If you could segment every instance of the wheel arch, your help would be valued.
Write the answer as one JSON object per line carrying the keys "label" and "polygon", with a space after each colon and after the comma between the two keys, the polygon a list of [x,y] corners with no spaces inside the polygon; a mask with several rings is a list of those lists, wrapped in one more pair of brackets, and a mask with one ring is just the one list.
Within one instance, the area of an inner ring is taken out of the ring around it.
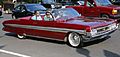
{"label": "wheel arch", "polygon": [[106,15],[111,16],[107,13],[102,13],[101,12],[100,17],[105,14]]}
{"label": "wheel arch", "polygon": [[103,17],[101,16],[104,15],[104,14],[109,16],[110,18],[110,14],[108,13],[100,13],[99,17]]}

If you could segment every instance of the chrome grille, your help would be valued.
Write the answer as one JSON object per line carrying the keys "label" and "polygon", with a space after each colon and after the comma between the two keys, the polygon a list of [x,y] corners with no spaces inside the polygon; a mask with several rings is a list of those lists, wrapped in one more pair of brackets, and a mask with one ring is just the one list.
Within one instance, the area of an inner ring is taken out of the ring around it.
{"label": "chrome grille", "polygon": [[105,27],[99,28],[98,27],[97,32],[102,32],[110,29],[109,28],[108,26]]}
{"label": "chrome grille", "polygon": [[103,32],[117,28],[116,27],[116,23],[112,23],[114,24],[111,24],[107,26],[99,28],[97,28],[97,32],[100,33],[98,32]]}

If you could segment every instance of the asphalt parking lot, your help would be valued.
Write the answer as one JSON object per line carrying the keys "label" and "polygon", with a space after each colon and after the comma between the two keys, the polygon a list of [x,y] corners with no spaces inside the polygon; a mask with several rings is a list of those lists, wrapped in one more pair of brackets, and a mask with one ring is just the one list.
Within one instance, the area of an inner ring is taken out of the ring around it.
{"label": "asphalt parking lot", "polygon": [[107,37],[107,38],[91,42],[87,43],[84,44],[86,45],[82,48],[73,48],[67,45],[63,42],[50,40],[42,39],[35,38],[29,37],[28,38],[23,40],[17,39],[17,37],[12,33],[7,32],[3,31],[2,30],[2,22],[5,20],[12,19],[11,16],[11,14],[2,14],[4,15],[0,17],[0,57],[120,57],[120,42],[119,44],[120,40],[120,28],[110,35],[112,37]]}

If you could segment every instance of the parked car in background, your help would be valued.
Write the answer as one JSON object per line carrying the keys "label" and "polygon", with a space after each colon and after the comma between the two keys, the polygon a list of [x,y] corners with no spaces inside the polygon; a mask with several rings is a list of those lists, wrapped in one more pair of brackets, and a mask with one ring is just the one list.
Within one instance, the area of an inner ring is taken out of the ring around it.
{"label": "parked car in background", "polygon": [[0,4],[0,17],[2,14],[2,6]]}
{"label": "parked car in background", "polygon": [[73,8],[78,11],[78,12],[84,16],[91,17],[99,17],[108,18],[119,19],[120,17],[120,7],[112,4],[109,0],[84,0],[84,5],[72,6],[67,6],[67,8]]}
{"label": "parked car in background", "polygon": [[42,2],[41,3],[44,7],[54,9],[65,8],[65,6],[71,5],[75,5],[77,4],[69,1],[61,1],[58,3],[54,1],[56,0],[41,0]]}
{"label": "parked car in background", "polygon": [[[117,25],[116,20],[111,19],[95,18],[87,18],[83,17],[75,10],[71,8],[66,8],[64,9],[57,9],[53,10],[51,14],[52,14],[53,18],[53,19],[49,21],[45,21],[44,19],[42,20],[33,20],[32,21],[31,16],[17,19],[18,20],[7,20],[3,22],[4,27],[3,30],[9,32],[16,33],[19,39],[24,39],[26,35],[27,36],[38,37],[42,38],[55,40],[64,41],[70,45],[70,46],[75,47],[81,47],[83,43],[83,42],[87,42],[95,40],[100,39],[107,37],[107,36],[118,28],[118,23]],[[44,17],[44,15],[41,16]]]}
{"label": "parked car in background", "polygon": [[43,2],[41,3],[44,7],[53,9],[56,8],[61,8],[62,6],[62,4],[61,3],[57,3],[53,0],[40,0]]}
{"label": "parked car in background", "polygon": [[116,5],[120,5],[120,0],[110,0],[111,2],[112,3]]}
{"label": "parked car in background", "polygon": [[32,16],[35,10],[39,10],[41,14],[45,14],[46,10],[47,9],[43,6],[39,4],[23,4],[16,6],[13,11],[12,15],[13,19],[16,19],[21,17]]}

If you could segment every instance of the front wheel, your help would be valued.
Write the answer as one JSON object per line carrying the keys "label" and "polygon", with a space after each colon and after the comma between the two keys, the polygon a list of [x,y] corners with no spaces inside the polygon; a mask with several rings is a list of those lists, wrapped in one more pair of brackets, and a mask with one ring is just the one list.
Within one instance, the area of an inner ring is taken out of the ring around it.
{"label": "front wheel", "polygon": [[105,14],[103,14],[102,13],[101,18],[109,18],[109,15]]}
{"label": "front wheel", "polygon": [[19,34],[17,34],[17,37],[20,39],[25,39],[25,35]]}
{"label": "front wheel", "polygon": [[83,43],[82,36],[77,33],[76,33],[72,32],[74,33],[69,33],[68,38],[68,44],[73,47],[78,48],[78,47],[82,47]]}

